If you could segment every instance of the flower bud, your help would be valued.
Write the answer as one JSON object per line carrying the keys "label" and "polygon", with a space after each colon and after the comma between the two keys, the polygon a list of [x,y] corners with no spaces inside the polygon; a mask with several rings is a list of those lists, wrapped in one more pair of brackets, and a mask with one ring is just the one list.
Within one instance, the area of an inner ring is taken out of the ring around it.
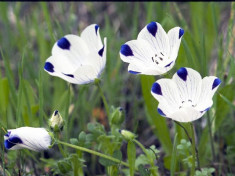
{"label": "flower bud", "polygon": [[129,131],[125,130],[119,130],[120,134],[127,140],[130,141],[128,140],[132,140],[136,138],[137,136],[133,133]]}
{"label": "flower bud", "polygon": [[58,111],[57,109],[52,115],[52,116],[49,120],[49,124],[50,128],[51,128],[56,132],[61,131],[63,130],[64,122],[63,118],[62,117]]}
{"label": "flower bud", "polygon": [[124,119],[124,117],[123,108],[119,107],[115,109],[113,107],[113,110],[111,116],[111,123],[117,125],[121,125],[123,123]]}

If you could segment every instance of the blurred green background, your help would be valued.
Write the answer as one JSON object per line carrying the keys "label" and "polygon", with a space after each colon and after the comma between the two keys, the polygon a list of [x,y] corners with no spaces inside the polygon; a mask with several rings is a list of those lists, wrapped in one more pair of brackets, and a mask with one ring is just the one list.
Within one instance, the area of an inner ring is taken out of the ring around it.
{"label": "blurred green background", "polygon": [[[58,110],[66,121],[63,140],[68,142],[70,138],[77,137],[81,131],[87,131],[87,122],[99,122],[109,131],[109,126],[102,100],[99,95],[97,87],[92,84],[86,85],[70,85],[60,78],[51,76],[43,70],[44,62],[51,54],[51,50],[55,42],[66,34],[79,34],[87,26],[94,23],[99,24],[101,38],[107,37],[107,60],[105,69],[101,77],[101,86],[110,106],[121,107],[125,110],[125,120],[121,127],[136,133],[140,142],[147,147],[154,144],[161,152],[161,157],[158,164],[164,169],[160,172],[168,176],[167,168],[169,171],[175,132],[178,132],[178,144],[185,136],[184,132],[169,119],[162,118],[157,112],[157,102],[150,93],[153,82],[162,77],[171,78],[175,71],[181,67],[189,67],[198,71],[202,76],[213,75],[219,77],[223,82],[215,95],[213,108],[199,120],[194,123],[196,130],[196,141],[199,147],[199,154],[202,167],[216,167],[216,175],[227,175],[235,173],[235,118],[234,114],[235,106],[235,85],[234,81],[235,71],[235,43],[234,39],[235,33],[235,3],[226,2],[111,2],[28,2],[0,2],[0,47],[1,51],[0,60],[0,127],[6,129],[16,128],[22,126],[47,127],[47,121],[52,114],[54,110]],[[172,70],[166,75],[160,76],[142,76],[129,74],[127,70],[127,64],[121,61],[119,54],[121,45],[130,40],[136,39],[140,30],[151,21],[158,21],[166,31],[176,26],[182,27],[185,32],[181,44],[176,64]],[[4,151],[3,141],[1,143],[1,165],[7,167],[12,173],[17,172],[16,168],[36,160],[36,165],[31,169],[33,174],[47,173],[45,164],[36,158],[46,158],[55,159],[61,157],[57,149],[48,153],[31,153],[26,151],[20,154],[13,151]],[[93,167],[85,171],[87,175],[103,174],[96,167],[97,163],[93,163]],[[22,160],[25,164],[16,161],[19,156],[23,155]],[[0,130],[1,142],[5,131]],[[141,152],[137,149],[137,155]]]}

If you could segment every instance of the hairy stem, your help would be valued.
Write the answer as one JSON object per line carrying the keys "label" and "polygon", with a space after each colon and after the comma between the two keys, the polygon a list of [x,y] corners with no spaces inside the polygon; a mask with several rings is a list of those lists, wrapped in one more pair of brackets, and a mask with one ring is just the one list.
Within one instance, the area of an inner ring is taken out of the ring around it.
{"label": "hairy stem", "polygon": [[212,157],[213,161],[216,161],[215,151],[213,141],[212,131],[211,126],[210,115],[208,111],[207,112],[207,119],[209,131],[210,141],[212,153]]}
{"label": "hairy stem", "polygon": [[193,159],[191,171],[191,175],[194,176],[195,174],[195,164],[196,156],[195,147],[196,149],[195,144],[195,138],[193,125],[194,124],[190,123],[191,131],[192,139],[192,143],[191,141],[192,145],[192,151]]}
{"label": "hairy stem", "polygon": [[101,157],[112,161],[118,163],[127,167],[129,167],[129,164],[113,157],[111,156],[109,156],[105,154],[92,150],[79,146],[78,146],[64,142],[57,140],[56,142],[59,144],[61,144],[75,149],[85,152]]}
{"label": "hairy stem", "polygon": [[193,148],[193,153],[195,152],[196,157],[197,161],[197,169],[200,170],[200,163],[199,159],[198,150],[195,144],[195,141],[194,128],[192,123],[190,123],[191,128],[192,132],[192,139],[190,136],[188,132],[183,125],[182,126],[179,122],[175,121],[174,122],[182,128],[183,128],[183,129],[185,132]]}
{"label": "hairy stem", "polygon": [[[151,162],[150,163],[152,167],[155,167],[154,162],[150,159],[152,158],[149,158],[149,155],[146,149],[140,142],[135,139],[132,141],[135,142],[143,151],[144,152]],[[158,175],[153,169],[153,172],[151,172],[153,176],[158,176]]]}
{"label": "hairy stem", "polygon": [[95,84],[98,88],[103,101],[106,111],[108,118],[109,116],[109,107],[103,92],[100,85],[100,81],[101,80],[97,79],[95,80]]}
{"label": "hairy stem", "polygon": [[[58,147],[60,152],[63,156],[64,158],[67,157],[61,145],[62,144],[58,144]],[[59,132],[55,132],[55,135],[58,140],[59,138]]]}

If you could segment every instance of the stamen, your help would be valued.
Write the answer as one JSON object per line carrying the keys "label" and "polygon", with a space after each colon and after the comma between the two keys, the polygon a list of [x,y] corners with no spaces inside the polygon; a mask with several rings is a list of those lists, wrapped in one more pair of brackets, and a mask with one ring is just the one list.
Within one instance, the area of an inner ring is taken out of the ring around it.
{"label": "stamen", "polygon": [[188,102],[192,102],[193,101],[189,99]]}
{"label": "stamen", "polygon": [[153,56],[152,58],[153,63],[154,61]]}
{"label": "stamen", "polygon": [[156,61],[158,60],[155,60],[156,64],[160,64]]}
{"label": "stamen", "polygon": [[182,105],[184,102],[185,101],[182,101]]}
{"label": "stamen", "polygon": [[162,59],[163,61],[163,58],[159,57],[161,61]]}
{"label": "stamen", "polygon": [[164,56],[162,52],[160,52],[162,56]]}
{"label": "stamen", "polygon": [[157,54],[155,54],[155,57],[157,57]]}

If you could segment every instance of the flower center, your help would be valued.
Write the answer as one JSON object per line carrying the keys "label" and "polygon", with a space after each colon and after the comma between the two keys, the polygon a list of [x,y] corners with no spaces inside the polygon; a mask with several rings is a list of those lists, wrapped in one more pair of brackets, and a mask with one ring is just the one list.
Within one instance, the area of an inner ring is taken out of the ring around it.
{"label": "flower center", "polygon": [[153,63],[157,64],[157,65],[164,61],[167,57],[166,56],[163,52],[159,52],[161,53],[156,53],[155,55],[151,57]]}
{"label": "flower center", "polygon": [[179,109],[189,107],[195,107],[198,105],[196,104],[195,104],[191,101],[193,100],[188,99],[188,101],[182,101],[180,107],[179,105]]}

